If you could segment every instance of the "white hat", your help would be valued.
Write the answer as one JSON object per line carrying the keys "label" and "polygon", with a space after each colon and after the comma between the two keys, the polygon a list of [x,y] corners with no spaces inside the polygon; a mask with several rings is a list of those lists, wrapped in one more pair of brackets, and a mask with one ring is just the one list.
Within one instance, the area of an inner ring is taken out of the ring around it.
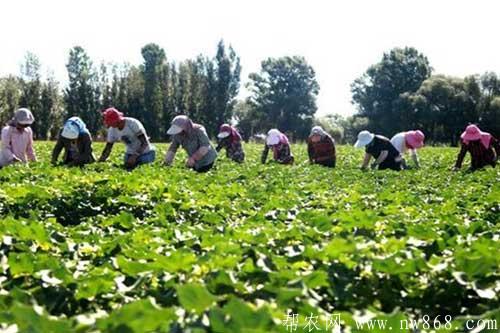
{"label": "white hat", "polygon": [[223,131],[221,132],[216,136],[221,139],[228,137],[230,134],[230,133],[226,131]]}
{"label": "white hat", "polygon": [[370,131],[363,130],[365,131],[361,131],[358,135],[358,139],[354,145],[355,148],[360,148],[365,146],[371,143],[375,136],[374,134],[369,132]]}
{"label": "white hat", "polygon": [[66,123],[63,128],[62,133],[61,131],[61,136],[68,139],[73,140],[78,138],[79,134],[79,129],[75,124],[71,123]]}
{"label": "white hat", "polygon": [[276,129],[272,129],[267,133],[266,144],[269,145],[275,145],[279,143],[280,141],[280,136],[281,132],[280,132]]}
{"label": "white hat", "polygon": [[174,124],[172,124],[168,130],[167,133],[169,135],[175,135],[180,133],[184,130],[181,127]]}
{"label": "white hat", "polygon": [[34,118],[33,115],[29,109],[25,108],[20,108],[15,112],[14,119],[16,123],[23,125],[30,125],[34,122]]}

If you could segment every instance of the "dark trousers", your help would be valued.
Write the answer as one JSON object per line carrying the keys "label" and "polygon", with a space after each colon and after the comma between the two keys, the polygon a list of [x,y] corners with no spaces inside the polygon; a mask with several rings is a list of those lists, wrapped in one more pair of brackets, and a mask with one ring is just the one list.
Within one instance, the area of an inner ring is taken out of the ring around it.
{"label": "dark trousers", "polygon": [[387,158],[379,165],[378,170],[391,169],[397,171],[401,171],[402,169],[402,165],[401,161],[396,161],[395,159],[391,159]]}
{"label": "dark trousers", "polygon": [[207,165],[206,165],[199,168],[198,169],[194,168],[194,170],[200,173],[204,173],[210,170],[214,165],[214,163],[212,163]]}
{"label": "dark trousers", "polygon": [[336,161],[334,160],[327,160],[323,161],[317,162],[317,164],[327,167],[334,168],[336,164]]}

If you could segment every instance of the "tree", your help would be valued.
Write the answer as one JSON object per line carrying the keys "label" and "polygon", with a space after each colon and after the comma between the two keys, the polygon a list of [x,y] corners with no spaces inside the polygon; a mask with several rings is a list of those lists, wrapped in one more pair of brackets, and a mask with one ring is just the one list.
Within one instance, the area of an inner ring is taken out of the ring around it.
{"label": "tree", "polygon": [[102,110],[112,106],[114,106],[112,92],[112,86],[110,82],[109,73],[109,65],[103,62],[100,66],[99,77],[98,75],[99,81],[99,91],[101,96],[100,105],[100,109]]}
{"label": "tree", "polygon": [[28,52],[25,57],[24,63],[21,67],[21,74],[20,78],[21,88],[21,96],[19,102],[19,107],[25,107],[31,110],[37,120],[34,122],[32,126],[35,137],[45,139],[47,138],[46,124],[43,124],[45,113],[46,115],[46,110],[42,110],[41,98],[42,88],[41,73],[40,75],[41,65],[39,59],[35,54]]}
{"label": "tree", "polygon": [[352,100],[358,109],[358,115],[367,118],[369,122],[368,126],[370,130],[387,135],[410,128],[412,124],[411,119],[413,110],[408,108],[409,104],[405,103],[405,93],[413,93],[421,86],[422,82],[430,76],[432,71],[428,59],[414,48],[394,48],[389,52],[384,54],[382,60],[378,63],[369,67],[367,71],[351,85]]}
{"label": "tree", "polygon": [[68,86],[64,92],[64,98],[66,109],[66,117],[77,116],[81,117],[91,132],[96,133],[101,126],[100,101],[100,93],[98,85],[98,76],[91,60],[83,48],[78,45],[70,50],[69,60],[66,66],[68,71],[69,81]]}
{"label": "tree", "polygon": [[55,138],[57,136],[58,132],[62,125],[63,121],[63,112],[62,101],[58,83],[51,73],[43,86],[40,99],[42,113],[39,114],[37,119],[38,127],[43,139]]}
{"label": "tree", "polygon": [[459,135],[466,125],[478,121],[477,107],[480,97],[479,85],[476,79],[472,76],[464,78],[458,78],[441,75],[437,75],[431,77],[423,82],[421,86],[415,93],[408,96],[409,100],[415,109],[416,115],[415,127],[423,129],[427,135],[427,140],[441,142],[448,142],[453,145],[457,144]]}
{"label": "tree", "polygon": [[320,126],[335,139],[337,143],[342,142],[344,135],[344,129],[342,125],[345,120],[341,115],[335,114],[328,114],[321,117],[315,117],[314,121],[314,125]]}
{"label": "tree", "polygon": [[479,81],[481,93],[481,98],[478,106],[479,122],[480,125],[483,130],[490,132],[497,137],[500,136],[500,79],[495,72],[487,72],[480,77]]}
{"label": "tree", "polygon": [[276,59],[270,58],[262,62],[260,73],[253,73],[249,75],[250,81],[249,86],[251,93],[250,101],[255,112],[259,114],[259,118],[263,118],[267,128],[276,127],[282,131],[294,133],[299,138],[306,138],[312,125],[313,116],[317,109],[316,100],[319,90],[319,86],[316,80],[314,70],[303,57],[296,56],[292,57],[288,56]]}
{"label": "tree", "polygon": [[[210,129],[211,134],[215,134],[219,126],[231,120],[233,111],[236,101],[235,99],[239,92],[241,68],[240,63],[240,59],[230,45],[227,52],[223,40],[218,43],[215,61],[215,78],[213,77],[214,71],[211,63],[207,61],[207,80],[209,85],[208,90],[210,91],[215,90],[214,111],[213,128]],[[215,83],[214,87],[211,86]]]}
{"label": "tree", "polygon": [[19,100],[21,96],[21,84],[19,78],[11,75],[0,79],[0,123],[2,127],[7,121],[11,119],[15,111],[19,105]]}
{"label": "tree", "polygon": [[144,59],[144,107],[145,107],[142,119],[146,128],[148,129],[148,134],[154,139],[160,138],[161,122],[163,111],[163,107],[165,103],[163,95],[167,93],[162,90],[162,74],[166,58],[165,51],[156,44],[150,43],[142,48],[141,53]]}
{"label": "tree", "polygon": [[236,121],[238,129],[244,140],[248,141],[252,137],[257,134],[262,134],[258,131],[263,131],[266,127],[262,115],[256,112],[249,100],[245,100],[237,102],[234,108],[234,120]]}
{"label": "tree", "polygon": [[500,138],[500,96],[495,96],[491,101],[487,110],[483,111],[480,117],[479,122],[482,130],[489,132],[495,136],[496,138]]}

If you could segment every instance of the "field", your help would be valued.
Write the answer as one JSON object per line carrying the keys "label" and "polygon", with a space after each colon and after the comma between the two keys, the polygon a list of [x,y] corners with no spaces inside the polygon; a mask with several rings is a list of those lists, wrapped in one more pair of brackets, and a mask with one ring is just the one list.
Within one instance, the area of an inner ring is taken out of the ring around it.
{"label": "field", "polygon": [[[261,145],[246,145],[248,161],[238,166],[220,155],[216,170],[200,175],[183,169],[184,153],[177,155],[175,167],[146,166],[129,173],[120,169],[122,146],[115,147],[110,164],[94,164],[84,170],[50,166],[46,163],[0,169],[0,332],[121,332],[225,332],[229,333],[286,332],[331,332],[332,314],[339,314],[344,332],[382,332],[388,329],[357,328],[357,323],[373,319],[387,320],[392,332],[411,332],[402,323],[417,319],[419,327],[413,332],[469,332],[468,320],[500,321],[500,184],[500,168],[471,173],[450,171],[457,153],[454,148],[424,148],[421,154],[423,169],[397,173],[390,171],[362,172],[358,169],[363,153],[345,145],[338,148],[338,167],[334,170],[308,165],[304,145],[295,145],[292,149],[298,162],[295,166],[260,165]],[[37,143],[37,152],[43,161],[48,161],[53,143]],[[287,326],[287,314],[297,314],[298,326]],[[163,158],[165,145],[157,145],[160,152],[156,160]],[[498,331],[486,326],[483,332]],[[316,325],[311,327],[311,319],[317,319]],[[100,154],[102,145],[94,149]]]}

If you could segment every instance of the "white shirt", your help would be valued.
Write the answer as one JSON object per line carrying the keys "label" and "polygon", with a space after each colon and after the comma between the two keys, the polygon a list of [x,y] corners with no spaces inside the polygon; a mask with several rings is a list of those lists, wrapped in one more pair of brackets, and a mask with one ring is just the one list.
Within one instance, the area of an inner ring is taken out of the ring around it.
{"label": "white shirt", "polygon": [[400,152],[401,156],[409,150],[411,155],[416,155],[416,149],[408,149],[405,138],[406,132],[400,132],[392,137],[390,141],[391,141],[392,145]]}
{"label": "white shirt", "polygon": [[126,154],[133,154],[137,152],[141,145],[141,141],[138,137],[141,135],[145,135],[148,145],[142,153],[148,153],[152,148],[150,144],[145,130],[141,122],[134,118],[125,117],[125,125],[123,129],[113,128],[114,127],[109,128],[107,136],[107,142],[112,143],[122,140],[126,145]]}

